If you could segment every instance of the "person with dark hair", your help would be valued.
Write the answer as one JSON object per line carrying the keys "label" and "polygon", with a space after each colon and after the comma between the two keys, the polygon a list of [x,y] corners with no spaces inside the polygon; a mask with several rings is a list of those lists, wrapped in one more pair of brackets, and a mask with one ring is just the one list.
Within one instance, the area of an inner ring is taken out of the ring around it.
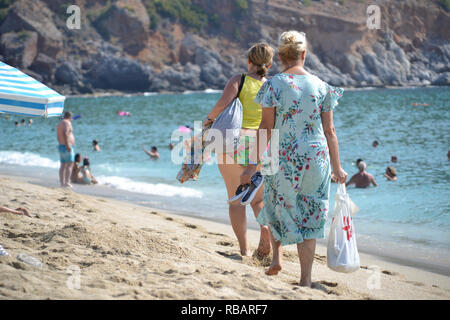
{"label": "person with dark hair", "polygon": [[397,179],[396,169],[394,167],[391,166],[387,167],[387,168],[384,176],[390,181],[396,181]]}
{"label": "person with dark hair", "polygon": [[97,140],[93,140],[92,142],[93,148],[93,150],[97,152],[101,151],[99,144]]}
{"label": "person with dark hair", "polygon": [[356,160],[356,167],[359,167],[359,163],[363,161],[363,159],[359,158]]}
{"label": "person with dark hair", "polygon": [[378,147],[379,143],[376,139],[375,141],[373,141],[372,145],[374,148]]}
{"label": "person with dark hair", "polygon": [[74,160],[74,166],[72,170],[71,178],[71,182],[74,183],[82,183],[81,175],[80,170],[79,164],[81,163],[81,156],[78,152],[75,156]]}
{"label": "person with dark hair", "polygon": [[19,126],[19,122],[15,121],[15,126],[18,127]]}
{"label": "person with dark hair", "polygon": [[160,158],[160,154],[159,154],[156,146],[152,146],[151,149],[151,151],[146,150],[144,145],[143,143],[142,147],[145,153],[149,155],[150,157],[150,158],[154,159],[158,159]]}
{"label": "person with dark hair", "polygon": [[83,160],[83,164],[81,168],[80,169],[81,176],[81,180],[83,184],[95,184],[99,183],[97,181],[92,174],[90,168],[90,163],[88,158],[86,156]]}
{"label": "person with dark hair", "polygon": [[71,122],[73,118],[72,112],[65,112],[63,120],[61,120],[57,126],[57,139],[59,144],[58,149],[60,156],[61,168],[60,166],[59,175],[61,187],[71,187],[70,180],[71,175],[74,161],[75,153],[73,146],[75,145],[75,139]]}
{"label": "person with dark hair", "polygon": [[396,163],[398,162],[398,160],[397,156],[393,155],[392,157],[391,155],[391,162]]}

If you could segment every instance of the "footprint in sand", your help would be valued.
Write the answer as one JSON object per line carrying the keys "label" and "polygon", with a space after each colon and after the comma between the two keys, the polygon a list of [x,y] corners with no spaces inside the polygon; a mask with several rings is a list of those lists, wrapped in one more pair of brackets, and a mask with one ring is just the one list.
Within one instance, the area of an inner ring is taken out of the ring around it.
{"label": "footprint in sand", "polygon": [[227,235],[220,233],[208,232],[208,234],[213,235],[225,237],[229,237]]}
{"label": "footprint in sand", "polygon": [[232,252],[228,252],[216,251],[218,254],[231,259],[234,260],[241,261],[243,260],[241,255]]}
{"label": "footprint in sand", "polygon": [[331,288],[335,288],[339,285],[337,283],[333,282],[323,281],[319,281],[321,282],[313,282],[311,288],[325,292],[327,294],[331,294],[339,296],[340,294],[336,291],[328,288],[331,287]]}
{"label": "footprint in sand", "polygon": [[223,246],[229,246],[231,247],[235,245],[231,242],[227,241],[219,241],[215,244]]}
{"label": "footprint in sand", "polygon": [[383,270],[382,273],[385,274],[393,276],[399,275],[398,274],[397,272],[393,272],[388,270]]}

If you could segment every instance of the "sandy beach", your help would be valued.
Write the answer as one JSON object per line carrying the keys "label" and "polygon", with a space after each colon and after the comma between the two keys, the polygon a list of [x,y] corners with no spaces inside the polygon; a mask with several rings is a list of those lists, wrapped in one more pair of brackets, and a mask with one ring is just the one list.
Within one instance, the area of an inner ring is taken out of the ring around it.
{"label": "sandy beach", "polygon": [[[115,200],[78,194],[68,189],[42,187],[2,175],[0,179],[0,204],[11,208],[26,207],[36,216],[31,218],[0,212],[0,243],[9,254],[0,258],[0,299],[450,299],[450,277],[381,260],[373,256],[361,254],[361,270],[351,274],[339,274],[326,267],[326,248],[318,246],[313,269],[313,289],[299,287],[299,266],[295,246],[285,247],[284,269],[278,276],[269,277],[264,274],[264,267],[269,261],[260,262],[254,258],[241,257],[230,226],[225,224],[183,216]],[[26,254],[42,261],[42,266],[36,267],[23,262],[16,257],[21,254]],[[258,237],[257,231],[249,230],[251,247],[256,248]]]}

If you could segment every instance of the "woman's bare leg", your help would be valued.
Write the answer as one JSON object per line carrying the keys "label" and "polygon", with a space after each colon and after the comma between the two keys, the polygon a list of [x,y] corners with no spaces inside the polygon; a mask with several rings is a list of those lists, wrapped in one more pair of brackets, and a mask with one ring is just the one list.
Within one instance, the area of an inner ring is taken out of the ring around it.
{"label": "woman's bare leg", "polygon": [[314,259],[314,255],[316,246],[316,239],[309,239],[304,241],[301,243],[297,244],[297,248],[300,262],[301,270],[301,275],[300,286],[311,287],[311,277],[312,267]]}
{"label": "woman's bare leg", "polygon": [[[260,239],[257,251],[258,255],[262,257],[266,256],[270,254],[271,240],[271,235],[269,227],[260,225]],[[263,187],[261,186],[254,198],[250,204],[254,213],[255,217],[259,217],[258,216],[264,205],[263,200]]]}
{"label": "woman's bare leg", "polygon": [[[240,248],[241,255],[246,256],[250,255],[247,233],[247,225],[245,207],[239,204],[229,204],[229,214],[232,227],[235,234],[238,240]],[[219,164],[219,170],[225,182],[227,190],[228,198],[231,198],[235,193],[237,188],[240,184],[240,176],[243,170],[239,165],[235,164],[226,164],[223,162],[225,164]]]}
{"label": "woman's bare leg", "polygon": [[281,241],[279,241],[275,240],[275,239],[271,233],[271,239],[273,251],[273,257],[271,266],[266,270],[266,274],[269,275],[276,275],[282,268],[282,250]]}

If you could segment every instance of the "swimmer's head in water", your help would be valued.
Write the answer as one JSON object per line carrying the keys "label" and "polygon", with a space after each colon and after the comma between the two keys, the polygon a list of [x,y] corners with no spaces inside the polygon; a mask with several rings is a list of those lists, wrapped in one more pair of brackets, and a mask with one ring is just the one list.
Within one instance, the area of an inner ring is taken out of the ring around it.
{"label": "swimmer's head in water", "polygon": [[366,165],[364,161],[360,161],[358,165],[359,170],[360,172],[364,172],[367,166]]}
{"label": "swimmer's head in water", "polygon": [[393,177],[396,177],[396,169],[394,167],[390,166],[388,168],[387,166],[386,173]]}
{"label": "swimmer's head in water", "polygon": [[81,156],[78,152],[75,156],[75,162],[77,163],[81,162]]}
{"label": "swimmer's head in water", "polygon": [[157,151],[157,147],[156,146],[152,146],[151,149],[154,153],[155,152]]}
{"label": "swimmer's head in water", "polygon": [[98,141],[97,140],[93,140],[92,143],[94,146],[98,145]]}
{"label": "swimmer's head in water", "polygon": [[397,156],[392,156],[391,158],[391,162],[392,162],[396,163],[398,160]]}
{"label": "swimmer's head in water", "polygon": [[376,139],[372,144],[373,147],[377,147],[379,144],[379,143]]}
{"label": "swimmer's head in water", "polygon": [[356,165],[357,167],[360,165],[358,164],[364,160],[360,158],[356,160]]}

